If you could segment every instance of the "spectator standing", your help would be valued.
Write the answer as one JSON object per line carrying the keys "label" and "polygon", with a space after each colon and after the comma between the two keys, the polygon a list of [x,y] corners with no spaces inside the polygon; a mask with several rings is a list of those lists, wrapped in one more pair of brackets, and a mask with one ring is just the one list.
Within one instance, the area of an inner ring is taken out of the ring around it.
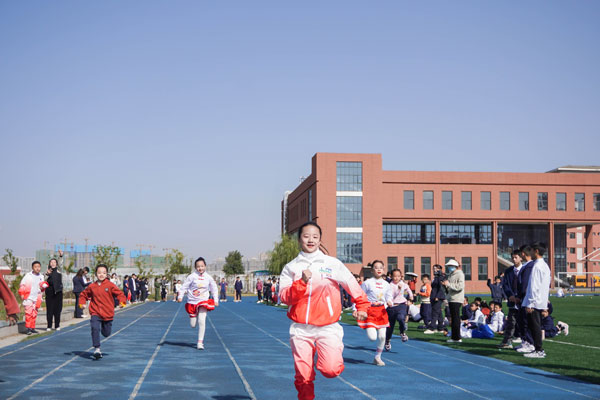
{"label": "spectator standing", "polygon": [[438,264],[433,266],[434,276],[431,286],[431,293],[430,297],[431,301],[431,309],[432,311],[431,322],[427,330],[423,333],[430,334],[444,331],[444,320],[442,311],[442,307],[446,298],[446,293],[445,288],[441,283],[448,278],[442,271],[442,266]]}
{"label": "spectator standing", "polygon": [[56,330],[60,330],[60,318],[63,306],[63,293],[62,274],[58,271],[59,265],[62,265],[63,255],[62,249],[59,253],[60,264],[56,258],[52,258],[49,263],[49,267],[47,273],[46,272],[48,286],[45,291],[47,312],[47,330],[51,330],[53,323]]}
{"label": "spectator standing", "polygon": [[452,259],[445,264],[449,273],[448,278],[441,283],[446,287],[448,294],[448,299],[450,311],[450,317],[452,338],[447,340],[450,343],[458,343],[462,342],[460,335],[460,327],[461,323],[460,318],[460,313],[464,298],[464,293],[465,283],[464,274],[459,263],[456,260]]}

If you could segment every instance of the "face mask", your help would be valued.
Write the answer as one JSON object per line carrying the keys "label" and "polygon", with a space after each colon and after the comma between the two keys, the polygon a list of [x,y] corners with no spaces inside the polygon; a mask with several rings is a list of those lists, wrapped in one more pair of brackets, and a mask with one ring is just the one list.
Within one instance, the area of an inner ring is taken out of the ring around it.
{"label": "face mask", "polygon": [[453,266],[449,266],[451,267],[448,267],[448,271],[451,273],[455,271],[456,269],[457,268]]}

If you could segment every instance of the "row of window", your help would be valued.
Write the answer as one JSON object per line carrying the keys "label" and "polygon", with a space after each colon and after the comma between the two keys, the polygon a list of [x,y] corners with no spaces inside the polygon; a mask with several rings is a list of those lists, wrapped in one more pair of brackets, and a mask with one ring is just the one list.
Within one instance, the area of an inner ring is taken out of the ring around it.
{"label": "row of window", "polygon": [[[417,224],[395,223],[383,223],[383,244],[435,244],[436,236],[435,224]],[[492,224],[440,224],[440,244],[493,244]]]}
{"label": "row of window", "polygon": [[337,191],[362,191],[362,162],[337,162]]}
{"label": "row of window", "polygon": [[[519,210],[524,211],[530,210],[530,192],[518,192],[518,206]],[[492,205],[491,192],[483,190],[480,194],[480,210],[492,210]],[[499,192],[499,210],[511,210],[511,192]],[[472,191],[461,191],[461,210],[472,210],[473,206],[472,201]],[[414,210],[415,206],[415,195],[413,190],[404,190],[404,209],[409,210]],[[434,210],[434,191],[423,191],[423,210]],[[453,210],[453,191],[442,191],[442,210]],[[537,192],[537,211],[548,211],[548,192]],[[567,194],[563,192],[556,192],[556,211],[566,211],[567,207]],[[574,193],[574,211],[585,211],[585,193]],[[600,211],[600,193],[593,193],[593,207],[594,211]]]}
{"label": "row of window", "polygon": [[[398,268],[404,271],[404,273],[410,272],[415,274],[415,257],[403,257],[404,264],[402,269],[398,267],[398,257],[388,257],[387,259],[388,271]],[[488,279],[488,257],[477,257],[477,280],[484,281]],[[472,257],[461,257],[461,263],[462,269],[465,276],[465,280],[472,280]],[[420,257],[420,275],[427,274],[431,277],[431,257]],[[445,263],[454,258],[455,257],[445,257]]]}

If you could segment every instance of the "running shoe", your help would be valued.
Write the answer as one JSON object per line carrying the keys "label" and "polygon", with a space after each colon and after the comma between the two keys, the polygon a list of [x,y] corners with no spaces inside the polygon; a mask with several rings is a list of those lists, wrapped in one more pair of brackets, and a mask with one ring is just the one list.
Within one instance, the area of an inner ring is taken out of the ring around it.
{"label": "running shoe", "polygon": [[204,347],[203,342],[198,342],[197,345],[197,349],[200,350],[204,350]]}
{"label": "running shoe", "polygon": [[449,339],[448,338],[447,343],[462,343],[462,339],[455,340],[453,339]]}
{"label": "running shoe", "polygon": [[384,348],[386,351],[390,351],[392,347],[390,342],[386,342]]}
{"label": "running shoe", "polygon": [[533,345],[526,342],[523,342],[521,346],[516,349],[517,352],[522,353],[530,353],[534,351],[535,351],[535,347]]}
{"label": "running shoe", "polygon": [[513,340],[512,338],[512,343],[515,344],[520,344],[522,343],[522,339],[520,338],[514,338]]}
{"label": "running shoe", "polygon": [[427,334],[432,334],[436,333],[436,331],[429,329],[426,330],[422,333]]}
{"label": "running shoe", "polygon": [[101,348],[96,348],[96,349],[93,354],[93,357],[97,360],[103,357],[102,353],[100,349]]}
{"label": "running shoe", "polygon": [[563,322],[559,321],[558,324],[557,324],[565,336],[568,336],[569,332],[569,325]]}
{"label": "running shoe", "polygon": [[524,354],[524,357],[531,358],[545,358],[546,356],[546,354],[544,350],[540,350],[542,351],[535,351],[528,353]]}
{"label": "running shoe", "polygon": [[500,349],[513,349],[513,347],[511,343],[502,343],[497,346]]}
{"label": "running shoe", "polygon": [[374,365],[379,366],[385,366],[385,364],[380,358],[376,357],[373,362]]}
{"label": "running shoe", "polygon": [[30,332],[33,334],[38,334],[39,332],[38,331],[34,329],[30,329]]}
{"label": "running shoe", "polygon": [[408,337],[405,333],[401,335],[401,338],[402,342],[406,342],[410,339]]}

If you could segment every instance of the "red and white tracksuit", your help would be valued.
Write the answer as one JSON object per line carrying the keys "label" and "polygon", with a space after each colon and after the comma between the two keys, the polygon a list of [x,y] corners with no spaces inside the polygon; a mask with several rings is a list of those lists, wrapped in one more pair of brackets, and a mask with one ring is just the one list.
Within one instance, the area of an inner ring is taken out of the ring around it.
{"label": "red and white tracksuit", "polygon": [[[344,369],[343,358],[343,329],[338,322],[342,310],[339,284],[349,293],[356,305],[356,310],[366,312],[370,304],[366,296],[349,270],[338,259],[328,256],[318,250],[312,253],[301,252],[298,256],[284,267],[280,277],[280,292],[281,302],[289,305],[288,316],[293,322],[290,328],[290,342],[295,364],[295,385],[298,392],[298,399],[314,399],[314,386],[315,372],[313,367],[315,351],[318,355],[317,368],[326,378],[334,378],[341,374]],[[306,284],[302,279],[302,271],[307,269],[311,271],[312,277]]]}
{"label": "red and white tracksuit", "polygon": [[42,302],[42,294],[46,287],[48,287],[48,283],[44,281],[44,277],[41,273],[36,275],[34,272],[28,272],[21,281],[18,293],[23,300],[23,305],[25,309],[25,326],[31,329],[35,329],[38,312]]}
{"label": "red and white tracksuit", "polygon": [[[198,343],[203,343],[205,332],[205,323],[207,311],[212,311],[218,303],[218,294],[216,282],[207,272],[201,274],[197,271],[195,271],[187,277],[178,293],[178,298],[180,302],[187,293],[187,301],[185,308],[190,317],[190,324],[193,329],[198,324]],[[208,297],[212,294],[212,299]]]}

